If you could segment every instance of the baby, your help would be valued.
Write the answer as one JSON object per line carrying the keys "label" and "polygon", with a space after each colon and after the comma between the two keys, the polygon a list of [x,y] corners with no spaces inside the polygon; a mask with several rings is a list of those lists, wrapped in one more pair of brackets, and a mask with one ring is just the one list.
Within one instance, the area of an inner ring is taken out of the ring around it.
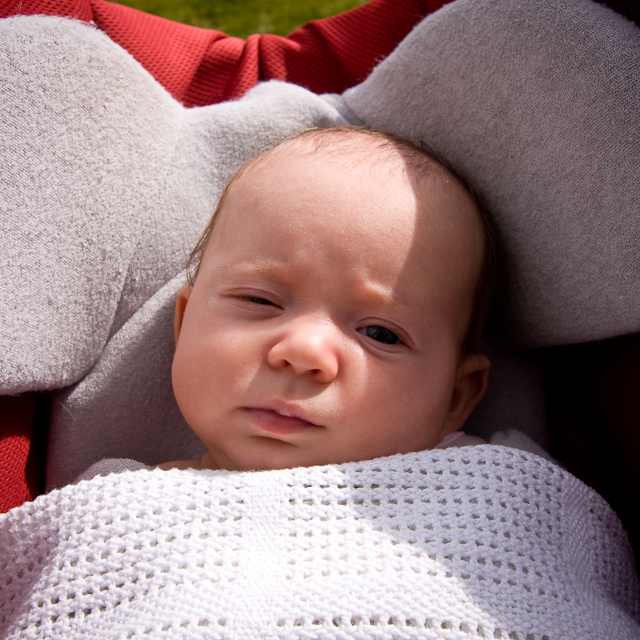
{"label": "baby", "polygon": [[190,283],[177,294],[175,317],[176,348],[172,374],[174,393],[183,416],[208,449],[201,460],[168,462],[160,467],[261,470],[354,461],[432,448],[453,438],[486,391],[490,362],[478,352],[482,328],[495,283],[495,242],[483,214],[463,182],[430,154],[398,138],[360,129],[336,128],[307,131],[250,161],[237,172],[224,191],[217,210],[192,255]]}

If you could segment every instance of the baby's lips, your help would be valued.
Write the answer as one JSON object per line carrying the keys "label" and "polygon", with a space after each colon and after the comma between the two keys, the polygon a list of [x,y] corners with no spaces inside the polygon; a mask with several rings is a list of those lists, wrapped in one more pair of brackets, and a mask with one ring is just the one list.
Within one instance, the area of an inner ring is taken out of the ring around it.
{"label": "baby's lips", "polygon": [[308,419],[307,414],[298,407],[289,403],[278,401],[244,408],[259,428],[264,431],[280,434],[291,434],[312,429],[325,428]]}
{"label": "baby's lips", "polygon": [[312,421],[306,410],[295,404],[280,400],[274,400],[256,405],[248,408],[254,410],[271,412],[279,415],[285,418],[294,418],[308,423],[312,426],[322,426]]}

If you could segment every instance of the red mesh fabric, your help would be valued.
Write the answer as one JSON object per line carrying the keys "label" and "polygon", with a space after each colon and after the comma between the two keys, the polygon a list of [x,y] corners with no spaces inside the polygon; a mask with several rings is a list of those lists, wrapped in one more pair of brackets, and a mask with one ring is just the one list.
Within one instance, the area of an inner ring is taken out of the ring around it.
{"label": "red mesh fabric", "polygon": [[[196,28],[151,15],[120,5],[99,0],[92,0],[94,23],[113,40],[133,55],[176,99],[183,101],[186,92],[208,48],[218,39],[230,40],[227,36],[221,32]],[[236,46],[235,50],[241,53],[242,47]],[[243,44],[240,39],[232,39]]]}
{"label": "red mesh fabric", "polygon": [[15,14],[51,14],[69,16],[86,21],[92,21],[113,40],[129,52],[178,100],[188,106],[199,106],[240,97],[260,79],[279,79],[297,83],[318,93],[341,92],[365,78],[378,61],[387,56],[420,18],[451,0],[376,0],[338,16],[310,22],[287,37],[268,35],[252,35],[246,41],[228,36],[218,31],[195,28],[144,13],[131,8],[101,0],[5,0],[0,7],[0,17]]}
{"label": "red mesh fabric", "polygon": [[239,98],[259,80],[284,80],[304,86],[317,93],[341,92],[366,78],[377,62],[386,57],[423,16],[441,7],[447,0],[428,1],[414,0],[393,1],[393,5],[387,0],[374,0],[367,4],[337,16],[311,22],[286,37],[271,35],[252,35],[245,42],[232,38],[219,38],[212,41],[182,101],[188,106],[211,104],[221,100]]}
{"label": "red mesh fabric", "polygon": [[237,99],[243,95],[261,79],[260,64],[260,43],[262,36],[256,34],[248,37],[246,41],[238,38],[228,37],[211,42],[190,82],[189,86],[182,99],[183,103],[187,106],[201,106],[227,100]]}
{"label": "red mesh fabric", "polygon": [[3,513],[27,500],[33,499],[37,494],[34,484],[32,475],[34,471],[28,464],[31,437],[35,410],[36,398],[34,393],[16,397],[0,397],[0,458],[0,513]]}
{"label": "red mesh fabric", "polygon": [[93,12],[90,0],[0,0],[0,17],[5,17],[13,15],[35,15],[39,14],[50,15],[56,15],[70,17],[85,21],[91,21],[93,18]]}
{"label": "red mesh fabric", "polygon": [[286,80],[307,87],[316,93],[341,92],[366,78],[377,63],[388,55],[422,17],[440,8],[451,0],[407,0],[391,3],[387,0],[373,0],[367,4],[331,18],[311,22],[284,38],[273,35],[264,35],[261,40],[262,78]]}

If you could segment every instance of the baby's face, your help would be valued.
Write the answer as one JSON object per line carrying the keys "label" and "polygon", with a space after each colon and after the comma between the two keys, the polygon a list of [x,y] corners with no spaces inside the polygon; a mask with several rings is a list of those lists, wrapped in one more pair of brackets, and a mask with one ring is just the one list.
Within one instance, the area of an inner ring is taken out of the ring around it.
{"label": "baby's face", "polygon": [[461,354],[482,248],[480,227],[466,198],[442,186],[442,178],[432,178],[417,198],[407,178],[384,167],[347,167],[323,152],[291,159],[276,150],[270,158],[249,169],[233,187],[204,254],[195,285],[179,292],[176,314],[176,352],[173,367],[174,394],[185,419],[209,450],[202,462],[215,469],[260,470],[353,461],[430,448],[461,426],[485,390],[488,364],[485,358]]}

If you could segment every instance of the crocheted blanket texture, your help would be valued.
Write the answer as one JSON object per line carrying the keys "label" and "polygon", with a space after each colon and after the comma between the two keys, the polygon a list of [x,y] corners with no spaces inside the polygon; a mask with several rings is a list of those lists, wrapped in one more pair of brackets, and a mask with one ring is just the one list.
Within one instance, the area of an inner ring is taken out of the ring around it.
{"label": "crocheted blanket texture", "polygon": [[535,455],[504,447],[485,445],[393,456],[359,463],[261,472],[139,470],[95,478],[52,492],[5,514],[0,520],[0,636],[4,638],[465,638],[532,640],[639,639],[640,592],[628,540],[615,514],[595,492],[555,465]]}

